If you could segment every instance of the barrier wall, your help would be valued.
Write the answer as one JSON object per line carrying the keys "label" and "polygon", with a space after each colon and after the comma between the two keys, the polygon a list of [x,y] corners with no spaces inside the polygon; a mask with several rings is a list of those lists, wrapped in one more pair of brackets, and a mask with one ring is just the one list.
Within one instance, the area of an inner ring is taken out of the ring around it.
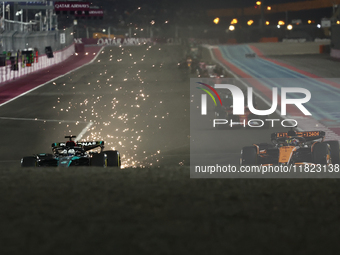
{"label": "barrier wall", "polygon": [[331,30],[331,40],[332,48],[339,50],[340,50],[340,25],[332,25]]}
{"label": "barrier wall", "polygon": [[38,49],[39,55],[43,55],[45,52],[45,47],[51,46],[54,51],[62,50],[72,44],[74,39],[73,34],[73,26],[64,30],[54,31],[29,32],[9,31],[3,31],[0,35],[0,51],[10,51],[15,52],[30,48]]}
{"label": "barrier wall", "polygon": [[278,37],[264,37],[260,38],[259,42],[265,43],[272,42],[279,42],[279,41]]}
{"label": "barrier wall", "polygon": [[43,69],[62,62],[71,56],[75,53],[75,45],[73,44],[68,47],[62,50],[54,52],[54,56],[53,58],[49,58],[48,59],[46,55],[42,55],[38,57],[38,62],[33,63],[32,66],[26,67],[28,66],[22,67],[21,61],[20,59],[19,66],[19,70],[17,71],[12,71],[11,69],[10,60],[5,67],[0,67],[0,83],[6,82],[23,76]]}

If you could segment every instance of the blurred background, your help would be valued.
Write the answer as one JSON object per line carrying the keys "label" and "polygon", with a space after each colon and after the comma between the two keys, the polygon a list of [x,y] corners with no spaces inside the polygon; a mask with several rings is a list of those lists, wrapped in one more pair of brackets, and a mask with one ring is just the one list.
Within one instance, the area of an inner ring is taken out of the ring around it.
{"label": "blurred background", "polygon": [[[201,40],[201,42],[226,43],[273,42],[297,39],[311,41],[322,39],[332,39],[331,47],[339,48],[340,15],[339,0],[307,0],[303,1],[281,0],[269,0],[221,1],[217,0],[205,1],[201,0],[171,1],[132,0],[124,1],[94,0],[90,2],[82,1],[37,1],[19,1],[3,2],[1,6],[2,17],[1,22],[2,38],[8,37],[5,32],[14,31],[23,33],[42,32],[51,32],[57,39],[58,33],[52,32],[71,28],[71,33],[67,34],[75,38],[97,39],[102,38],[151,38],[155,41],[179,41],[189,39]],[[62,8],[62,3],[76,4],[80,8]],[[3,40],[0,44],[3,48]]]}

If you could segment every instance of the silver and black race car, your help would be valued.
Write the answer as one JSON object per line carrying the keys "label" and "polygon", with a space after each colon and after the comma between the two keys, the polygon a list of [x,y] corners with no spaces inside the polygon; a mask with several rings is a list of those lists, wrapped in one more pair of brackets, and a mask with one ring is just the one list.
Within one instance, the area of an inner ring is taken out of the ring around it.
{"label": "silver and black race car", "polygon": [[[56,167],[87,166],[112,167],[119,167],[120,169],[121,164],[120,159],[120,155],[118,151],[111,150],[104,151],[104,141],[96,141],[76,142],[72,140],[77,136],[64,136],[70,140],[66,141],[67,142],[52,143],[52,154],[36,154],[32,156],[24,157],[21,160],[21,167],[47,167],[52,166]],[[95,149],[100,151],[94,152]]]}

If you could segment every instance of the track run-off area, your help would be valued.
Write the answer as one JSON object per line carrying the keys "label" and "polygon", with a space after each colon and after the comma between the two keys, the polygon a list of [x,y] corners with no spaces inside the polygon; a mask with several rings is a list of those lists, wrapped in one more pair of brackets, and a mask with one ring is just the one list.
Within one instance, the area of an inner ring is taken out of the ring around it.
{"label": "track run-off area", "polygon": [[[287,118],[297,119],[298,123],[298,128],[302,130],[322,130],[326,132],[326,139],[333,140],[340,140],[340,123],[339,119],[340,115],[339,109],[340,83],[339,75],[321,76],[301,69],[288,63],[283,62],[279,60],[267,57],[254,45],[235,45],[231,46],[225,46],[209,47],[213,53],[213,58],[217,61],[226,66],[237,76],[246,80],[257,81],[255,89],[267,101],[271,103],[272,97],[272,88],[277,87],[279,95],[282,87],[297,87],[309,90],[311,94],[311,98],[309,102],[305,104],[306,108],[313,116],[306,116],[299,110],[295,107],[287,107]],[[339,63],[329,58],[326,63],[331,71],[339,67]],[[288,47],[284,44],[278,43],[276,47],[277,53],[276,57],[280,55],[280,47]],[[314,60],[310,59],[311,62],[317,62],[319,57],[318,54],[314,54]],[[303,58],[298,52],[290,52],[292,56],[297,55]],[[255,54],[253,58],[246,57],[247,54]],[[322,61],[319,65],[324,68],[325,61]],[[283,49],[282,49],[286,56],[290,54]],[[264,48],[265,45],[257,44]]]}

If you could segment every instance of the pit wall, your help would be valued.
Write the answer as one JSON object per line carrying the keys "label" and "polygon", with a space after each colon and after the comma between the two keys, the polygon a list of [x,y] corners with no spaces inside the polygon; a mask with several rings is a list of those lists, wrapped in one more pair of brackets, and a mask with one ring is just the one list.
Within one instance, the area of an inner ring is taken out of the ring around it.
{"label": "pit wall", "polygon": [[32,66],[28,66],[22,67],[21,60],[20,58],[19,60],[18,69],[20,70],[16,71],[12,71],[11,68],[10,61],[7,61],[7,65],[2,67],[0,67],[0,84],[26,75],[43,69],[60,63],[62,62],[71,56],[75,53],[75,45],[73,44],[68,47],[62,50],[54,52],[54,58],[49,58],[48,59],[46,55],[42,55],[38,57],[38,61],[37,63],[35,58],[33,65],[32,63]]}

